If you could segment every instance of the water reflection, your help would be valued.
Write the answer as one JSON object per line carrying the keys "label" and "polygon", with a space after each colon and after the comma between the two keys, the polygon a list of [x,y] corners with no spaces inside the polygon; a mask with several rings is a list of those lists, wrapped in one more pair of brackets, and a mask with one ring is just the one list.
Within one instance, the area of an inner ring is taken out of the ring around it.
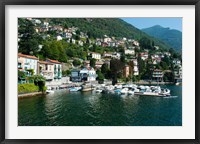
{"label": "water reflection", "polygon": [[53,94],[48,95],[44,96],[27,98],[23,99],[19,99],[19,125],[39,125],[43,126],[48,125],[57,126],[138,126],[177,125],[182,125],[182,96],[181,98],[182,88],[175,86],[170,86],[170,89],[172,89],[172,95],[179,96],[172,98],[168,98],[141,96],[131,96],[129,95],[123,96],[112,94],[98,94],[91,92],[69,92],[65,90],[57,91]]}

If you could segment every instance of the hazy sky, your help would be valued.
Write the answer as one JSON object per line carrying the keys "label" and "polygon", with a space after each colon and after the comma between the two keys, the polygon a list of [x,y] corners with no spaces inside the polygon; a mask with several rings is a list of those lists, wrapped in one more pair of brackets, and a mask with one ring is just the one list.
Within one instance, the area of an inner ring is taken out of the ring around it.
{"label": "hazy sky", "polygon": [[171,29],[175,29],[181,31],[182,31],[182,18],[121,18],[125,21],[131,24],[139,29],[151,27],[155,25],[159,25],[163,27],[169,27]]}

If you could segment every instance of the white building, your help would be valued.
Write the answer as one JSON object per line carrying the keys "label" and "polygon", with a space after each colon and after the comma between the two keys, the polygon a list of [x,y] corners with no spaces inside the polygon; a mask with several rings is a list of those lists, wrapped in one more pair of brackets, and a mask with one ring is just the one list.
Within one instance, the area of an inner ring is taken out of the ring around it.
{"label": "white building", "polygon": [[83,41],[79,40],[78,43],[80,46],[83,46]]}
{"label": "white building", "polygon": [[144,53],[140,53],[141,59],[144,60],[148,59],[148,52],[142,52]]}
{"label": "white building", "polygon": [[57,38],[57,42],[58,41],[62,40],[62,37],[60,35],[55,38]]}
{"label": "white building", "polygon": [[67,38],[71,38],[72,36],[72,34],[67,32],[63,35]]}
{"label": "white building", "polygon": [[135,40],[133,40],[133,45],[138,46],[139,46],[139,42]]}
{"label": "white building", "polygon": [[138,74],[139,76],[139,72],[138,63],[137,59],[133,59],[129,62],[131,62],[131,66],[133,67],[133,75],[137,76]]}
{"label": "white building", "polygon": [[177,59],[175,59],[174,61],[173,59],[173,64],[177,65],[181,65],[181,61]]}
{"label": "white building", "polygon": [[108,37],[106,37],[105,39],[104,37],[104,42],[111,42],[112,39]]}
{"label": "white building", "polygon": [[93,58],[99,60],[101,59],[101,54],[99,53],[92,52],[88,53],[89,57],[90,55],[92,59]]}
{"label": "white building", "polygon": [[135,55],[135,50],[131,49],[125,49],[125,55]]}
{"label": "white building", "polygon": [[38,71],[37,68],[37,64],[39,60],[37,57],[29,55],[25,55],[25,54],[18,53],[18,70],[26,72],[28,70],[33,69],[34,71],[34,75],[36,75]]}
{"label": "white building", "polygon": [[97,78],[96,71],[93,69],[95,68],[89,67],[85,68],[84,67],[81,71],[80,69],[80,75],[82,79],[83,80],[91,82],[92,81],[96,81],[96,76]]}

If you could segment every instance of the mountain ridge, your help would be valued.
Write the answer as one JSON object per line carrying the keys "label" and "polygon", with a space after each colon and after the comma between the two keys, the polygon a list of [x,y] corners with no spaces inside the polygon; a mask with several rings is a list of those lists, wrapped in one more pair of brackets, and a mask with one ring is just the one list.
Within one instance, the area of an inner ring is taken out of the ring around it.
{"label": "mountain ridge", "polygon": [[174,29],[171,29],[168,27],[165,28],[159,25],[156,25],[148,28],[146,28],[140,29],[144,32],[156,38],[161,40],[162,41],[163,41],[171,47],[177,51],[179,51],[179,53],[182,49],[182,32],[178,30]]}

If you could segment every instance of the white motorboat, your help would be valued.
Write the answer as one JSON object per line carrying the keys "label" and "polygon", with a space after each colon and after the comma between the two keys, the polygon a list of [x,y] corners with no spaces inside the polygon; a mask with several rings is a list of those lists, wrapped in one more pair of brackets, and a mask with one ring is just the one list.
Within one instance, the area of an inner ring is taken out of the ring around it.
{"label": "white motorboat", "polygon": [[134,95],[134,91],[130,90],[128,91],[128,95]]}
{"label": "white motorboat", "polygon": [[122,89],[122,85],[115,85],[115,88],[118,89]]}
{"label": "white motorboat", "polygon": [[127,94],[128,92],[128,88],[124,88],[121,90],[121,94]]}
{"label": "white motorboat", "polygon": [[46,93],[50,94],[48,93],[54,93],[54,91],[52,90],[46,90]]}
{"label": "white motorboat", "polygon": [[94,92],[99,93],[100,93],[104,90],[98,89]]}
{"label": "white motorboat", "polygon": [[46,93],[50,94],[48,93],[54,93],[54,91],[50,88],[52,87],[47,87]]}
{"label": "white motorboat", "polygon": [[162,89],[161,94],[168,96],[170,95],[170,90],[166,88],[164,89]]}
{"label": "white motorboat", "polygon": [[72,87],[74,88],[69,88],[69,90],[70,92],[74,92],[78,91],[82,89],[82,87]]}

